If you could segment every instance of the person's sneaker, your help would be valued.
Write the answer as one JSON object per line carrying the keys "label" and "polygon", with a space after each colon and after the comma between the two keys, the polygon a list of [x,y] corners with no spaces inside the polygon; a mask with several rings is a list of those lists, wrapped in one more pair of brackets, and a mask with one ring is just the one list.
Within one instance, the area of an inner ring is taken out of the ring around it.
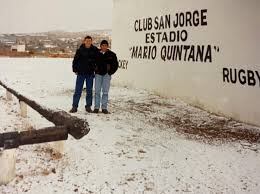
{"label": "person's sneaker", "polygon": [[86,112],[92,113],[91,107],[90,106],[86,106],[85,108]]}
{"label": "person's sneaker", "polygon": [[73,113],[77,112],[77,108],[76,107],[72,107],[72,109],[68,112]]}
{"label": "person's sneaker", "polygon": [[99,109],[94,109],[93,113],[99,113]]}
{"label": "person's sneaker", "polygon": [[109,113],[107,109],[102,109],[102,113],[106,114],[110,114]]}

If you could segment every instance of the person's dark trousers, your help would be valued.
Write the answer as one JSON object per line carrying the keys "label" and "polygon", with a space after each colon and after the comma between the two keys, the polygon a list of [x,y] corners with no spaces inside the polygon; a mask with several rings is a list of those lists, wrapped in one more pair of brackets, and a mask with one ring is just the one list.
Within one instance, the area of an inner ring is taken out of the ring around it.
{"label": "person's dark trousers", "polygon": [[79,101],[81,96],[84,83],[86,80],[86,88],[87,92],[86,99],[86,106],[89,107],[87,106],[91,107],[92,105],[92,97],[93,83],[94,75],[90,75],[86,74],[88,75],[77,75],[75,91],[73,97],[73,102],[72,106],[76,108],[78,107]]}

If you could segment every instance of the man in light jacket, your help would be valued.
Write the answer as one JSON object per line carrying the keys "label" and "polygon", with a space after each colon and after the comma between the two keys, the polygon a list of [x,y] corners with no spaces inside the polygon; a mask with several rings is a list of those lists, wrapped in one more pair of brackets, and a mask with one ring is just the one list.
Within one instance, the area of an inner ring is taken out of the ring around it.
{"label": "man in light jacket", "polygon": [[[96,63],[95,78],[95,102],[94,113],[98,113],[101,106],[102,113],[107,114],[109,113],[107,107],[108,109],[108,95],[110,86],[111,76],[112,75],[117,71],[118,67],[118,62],[117,57],[115,53],[108,49],[108,41],[106,40],[102,40],[100,45],[100,49],[97,55]],[[101,97],[101,93],[102,91],[102,95]]]}

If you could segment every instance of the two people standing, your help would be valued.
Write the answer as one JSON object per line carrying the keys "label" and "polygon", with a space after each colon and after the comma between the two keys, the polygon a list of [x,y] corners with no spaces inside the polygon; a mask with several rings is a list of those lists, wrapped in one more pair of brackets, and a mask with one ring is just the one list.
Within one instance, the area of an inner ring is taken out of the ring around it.
{"label": "two people standing", "polygon": [[[111,76],[117,71],[118,67],[118,63],[117,58],[115,53],[108,49],[108,42],[105,40],[102,41],[100,45],[100,49],[92,45],[92,38],[89,36],[85,36],[84,42],[76,52],[74,57],[72,66],[73,72],[77,74],[76,84],[75,91],[73,97],[73,101],[72,108],[69,112],[73,113],[77,112],[79,101],[81,96],[84,83],[86,80],[86,90],[87,90],[85,111],[90,112],[98,113],[101,106],[102,113],[108,114],[108,95],[110,86]],[[93,92],[93,81],[95,77],[95,101],[94,112],[91,108],[92,104]]]}

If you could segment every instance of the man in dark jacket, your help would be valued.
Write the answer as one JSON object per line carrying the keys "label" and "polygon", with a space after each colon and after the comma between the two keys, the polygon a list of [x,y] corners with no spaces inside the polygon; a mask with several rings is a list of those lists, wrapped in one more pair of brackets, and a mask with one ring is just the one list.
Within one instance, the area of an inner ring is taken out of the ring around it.
{"label": "man in dark jacket", "polygon": [[85,110],[88,112],[92,112],[91,108],[92,104],[92,97],[93,83],[95,67],[96,59],[98,51],[96,47],[92,45],[92,39],[90,36],[86,36],[84,40],[84,42],[76,52],[74,58],[72,67],[73,71],[77,75],[75,91],[73,96],[73,100],[72,109],[69,111],[72,113],[77,112],[78,105],[82,92],[83,86],[86,79],[86,88],[87,92],[86,99],[86,103]]}
{"label": "man in dark jacket", "polygon": [[[100,45],[101,48],[97,55],[95,77],[95,104],[94,113],[98,113],[100,108],[100,103],[101,105],[102,113],[107,114],[109,113],[107,109],[108,99],[108,94],[110,86],[111,76],[112,75],[116,72],[118,68],[118,64],[117,57],[115,53],[108,49],[108,42],[105,40],[103,40]],[[101,96],[101,89],[102,91],[102,99]]]}

